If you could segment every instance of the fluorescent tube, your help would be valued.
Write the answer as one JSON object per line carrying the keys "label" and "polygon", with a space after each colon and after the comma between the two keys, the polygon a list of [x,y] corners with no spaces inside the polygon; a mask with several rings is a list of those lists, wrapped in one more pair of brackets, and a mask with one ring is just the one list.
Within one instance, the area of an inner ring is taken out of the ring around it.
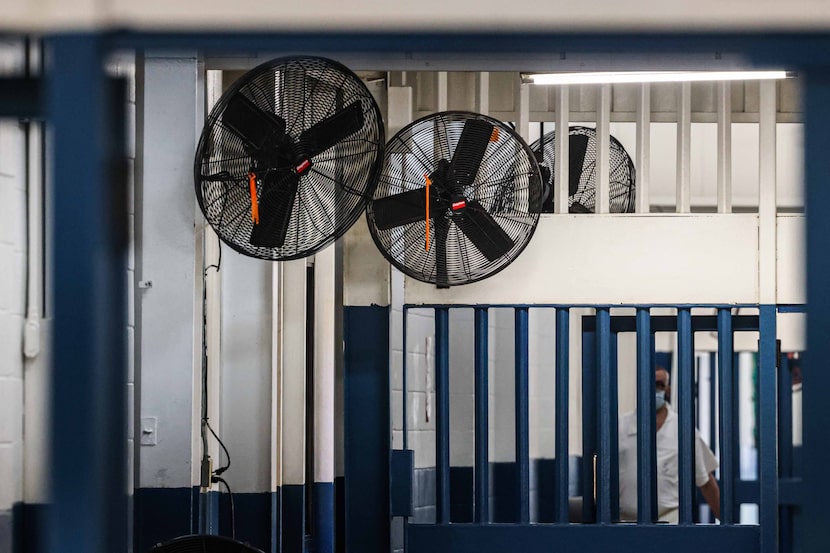
{"label": "fluorescent tube", "polygon": [[531,84],[546,85],[591,84],[620,83],[677,82],[715,81],[784,79],[794,75],[786,71],[679,71],[675,72],[633,71],[629,72],[539,73],[521,73],[522,82]]}

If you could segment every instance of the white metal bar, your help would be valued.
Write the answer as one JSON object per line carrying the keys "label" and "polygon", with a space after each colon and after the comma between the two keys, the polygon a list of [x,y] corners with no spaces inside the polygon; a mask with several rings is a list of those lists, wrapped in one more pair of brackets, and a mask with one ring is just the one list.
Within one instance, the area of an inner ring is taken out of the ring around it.
{"label": "white metal bar", "polygon": [[314,482],[330,483],[334,481],[334,426],[335,330],[336,309],[335,300],[335,249],[333,245],[315,255],[314,262],[314,380],[314,459]]}
{"label": "white metal bar", "polygon": [[761,81],[760,87],[759,130],[759,298],[761,304],[776,304],[776,242],[777,238],[776,225],[776,83],[772,81]]}
{"label": "white metal bar", "polygon": [[[205,317],[206,330],[205,334],[207,358],[207,368],[208,392],[207,399],[208,409],[207,414],[212,428],[217,432],[221,432],[221,393],[222,389],[221,368],[221,314],[222,282],[220,270],[221,246],[217,233],[205,221],[203,238],[204,242],[204,271],[206,312]],[[223,71],[206,71],[205,85],[206,109],[208,112],[220,98],[223,85]],[[213,461],[214,469],[219,466],[220,447],[217,440],[208,439],[208,453]],[[218,490],[218,483],[210,487]]]}
{"label": "white metal bar", "polygon": [[282,262],[282,318],[281,322],[282,334],[281,352],[282,366],[282,417],[281,421],[283,485],[301,485],[305,483],[306,377],[306,259]]}
{"label": "white metal bar", "polygon": [[718,142],[717,147],[717,201],[719,213],[732,213],[732,198],[731,169],[732,165],[731,138],[732,113],[731,106],[731,87],[729,82],[719,82],[717,88],[717,137]]}
{"label": "white metal bar", "polygon": [[636,128],[636,154],[637,160],[636,167],[636,195],[635,200],[636,204],[635,211],[639,213],[648,213],[650,209],[650,194],[649,190],[650,178],[650,138],[651,116],[651,106],[650,83],[641,83],[639,87]]}
{"label": "white metal bar", "polygon": [[437,95],[436,104],[436,111],[441,112],[448,110],[448,75],[446,71],[441,71],[437,72],[436,91]]}
{"label": "white metal bar", "polygon": [[391,138],[400,130],[412,121],[412,109],[413,87],[389,87],[387,91],[388,108],[387,111],[387,137]]}
{"label": "white metal bar", "polygon": [[691,211],[691,181],[690,177],[691,157],[691,83],[687,82],[679,85],[677,117],[677,176],[676,209],[677,213],[687,213]]}
{"label": "white metal bar", "polygon": [[[222,293],[221,289],[222,283],[221,274],[218,269],[220,261],[220,245],[218,236],[210,226],[205,225],[204,235],[205,251],[205,285],[206,309],[205,318],[206,330],[205,334],[207,357],[207,414],[211,427],[218,433],[222,427],[221,420],[222,373],[221,342],[222,309],[221,302]],[[217,440],[208,439],[208,453],[214,462],[214,468],[218,467],[220,452],[220,448]],[[218,490],[218,484],[210,487]]]}
{"label": "white metal bar", "polygon": [[283,482],[282,447],[282,411],[284,386],[282,380],[283,368],[282,349],[283,340],[282,307],[282,263],[274,263],[272,275],[272,332],[271,389],[273,390],[271,404],[271,452],[270,471],[272,492],[278,491]]}
{"label": "white metal bar", "polygon": [[490,76],[489,72],[478,72],[476,75],[476,88],[475,107],[477,112],[484,115],[489,115],[489,88]]}
{"label": "white metal bar", "polygon": [[[335,356],[335,435],[335,478],[342,478],[345,474],[345,431],[344,384],[344,359],[342,354]],[[345,248],[342,240],[337,240],[334,245],[335,249],[335,273],[336,277],[335,298],[335,304],[338,310],[342,310],[344,302],[343,286],[344,282],[344,267],[343,261]],[[343,344],[343,317],[339,314],[335,321],[335,339],[337,344]]]}
{"label": "white metal bar", "polygon": [[554,153],[555,162],[553,168],[555,172],[554,178],[555,190],[552,191],[554,199],[554,213],[569,213],[569,110],[570,106],[569,87],[565,85],[558,88],[556,110]]}
{"label": "white metal bar", "polygon": [[517,86],[516,90],[517,94],[517,111],[516,132],[525,140],[529,140],[529,122],[530,124],[529,111],[530,103],[529,99],[530,85],[524,84],[517,78]]}
{"label": "white metal bar", "polygon": [[608,213],[610,209],[610,180],[609,176],[610,160],[610,122],[611,100],[611,84],[602,84],[600,90],[597,107],[596,125],[597,137],[597,158],[595,167],[597,183],[595,213]]}

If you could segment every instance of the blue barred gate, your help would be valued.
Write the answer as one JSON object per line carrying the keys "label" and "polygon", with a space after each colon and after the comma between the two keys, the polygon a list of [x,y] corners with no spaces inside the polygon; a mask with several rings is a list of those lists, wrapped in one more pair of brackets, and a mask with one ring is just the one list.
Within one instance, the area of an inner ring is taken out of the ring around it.
{"label": "blue barred gate", "polygon": [[[407,553],[500,553],[506,551],[645,551],[662,542],[678,552],[721,551],[759,551],[769,553],[792,550],[792,505],[797,504],[798,479],[792,478],[792,452],[790,448],[791,401],[788,394],[778,394],[779,386],[788,391],[789,375],[779,368],[775,318],[778,312],[803,312],[803,306],[746,305],[758,314],[745,315],[733,313],[735,306],[606,306],[524,305],[516,306],[410,306],[404,308],[402,388],[403,448],[391,451],[391,515],[403,517],[403,544]],[[489,447],[488,352],[491,308],[512,308],[514,318],[515,466],[511,522],[493,517]],[[529,412],[529,312],[533,309],[555,310],[555,358],[544,368],[554,372],[555,461],[550,468],[553,485],[551,521],[532,523]],[[451,515],[454,499],[450,460],[450,311],[462,308],[474,310],[474,456],[470,518],[460,523]],[[414,479],[413,452],[407,446],[407,322],[412,308],[431,310],[434,316],[435,461],[434,480]],[[717,354],[717,428],[721,515],[720,524],[696,524],[693,456],[696,400],[695,332],[717,333]],[[676,389],[679,424],[679,525],[657,523],[654,387],[655,335],[658,331],[676,333],[676,371],[671,380]],[[617,344],[620,333],[636,334],[636,381],[638,480],[638,521],[619,522],[617,427],[618,419]],[[735,332],[759,332],[756,397],[758,480],[740,480],[737,365],[733,337]],[[581,320],[582,451],[569,451],[569,392],[571,309],[593,307]],[[568,490],[573,490],[574,463],[561,461],[578,454],[582,523],[574,523]],[[419,496],[431,495],[434,486],[434,520],[415,522],[410,518]],[[740,503],[758,503],[758,524],[739,525]],[[672,307],[676,315],[652,314],[654,307]],[[698,307],[715,314],[692,314]],[[779,434],[788,443],[779,445]]]}

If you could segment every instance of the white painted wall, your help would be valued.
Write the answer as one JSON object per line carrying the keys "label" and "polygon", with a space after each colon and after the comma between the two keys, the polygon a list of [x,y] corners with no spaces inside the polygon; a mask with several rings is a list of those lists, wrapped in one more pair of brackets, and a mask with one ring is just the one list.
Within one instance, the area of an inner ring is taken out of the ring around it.
{"label": "white painted wall", "polygon": [[[272,263],[242,256],[224,246],[222,262],[221,381],[221,425],[217,430],[231,453],[232,463],[224,478],[228,480],[235,492],[264,492],[270,489],[270,415],[272,395],[271,369],[273,328],[271,323],[272,299]],[[214,467],[220,466],[220,460],[214,459]]]}
{"label": "white painted wall", "polygon": [[197,212],[192,181],[192,158],[203,119],[201,72],[195,55],[180,54],[170,55],[149,53],[139,65],[138,74],[137,130],[138,136],[136,202],[137,232],[136,281],[153,282],[151,287],[138,289],[137,347],[140,361],[140,414],[142,419],[156,419],[155,445],[143,445],[140,450],[140,486],[145,487],[188,487],[198,482],[199,430],[199,387],[201,360],[201,227],[197,225]]}

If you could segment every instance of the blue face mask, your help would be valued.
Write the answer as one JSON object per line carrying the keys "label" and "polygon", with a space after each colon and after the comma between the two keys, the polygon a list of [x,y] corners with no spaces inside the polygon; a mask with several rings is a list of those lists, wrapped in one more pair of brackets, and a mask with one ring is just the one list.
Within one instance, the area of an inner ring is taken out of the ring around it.
{"label": "blue face mask", "polygon": [[660,410],[665,404],[665,391],[657,391],[656,394],[656,410]]}

